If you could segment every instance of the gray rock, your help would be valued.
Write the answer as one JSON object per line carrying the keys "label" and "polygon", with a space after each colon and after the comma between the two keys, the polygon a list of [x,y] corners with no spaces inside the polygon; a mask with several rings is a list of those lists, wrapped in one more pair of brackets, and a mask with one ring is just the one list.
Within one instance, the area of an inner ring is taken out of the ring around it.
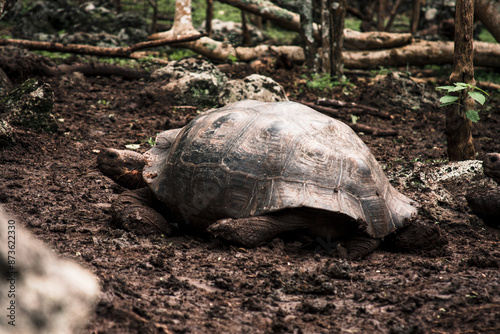
{"label": "gray rock", "polygon": [[2,118],[6,119],[11,125],[19,125],[34,129],[42,129],[51,132],[58,130],[58,125],[52,113],[54,105],[54,94],[52,88],[47,83],[33,79],[29,79],[13,91],[8,94],[2,101],[4,104]]}
{"label": "gray rock", "polygon": [[[241,46],[243,43],[243,34],[242,25],[243,24],[229,21],[222,21],[215,18],[212,22],[212,38],[218,41],[227,42],[234,46]],[[250,24],[247,24],[248,29],[252,45],[257,45],[265,41],[266,39],[263,33],[256,27]],[[206,23],[204,22],[197,28],[201,32],[206,32]]]}
{"label": "gray rock", "polygon": [[422,163],[418,162],[414,163],[413,171],[402,170],[391,176],[391,181],[400,182],[405,188],[410,187],[418,187],[420,196],[419,199],[422,205],[421,212],[435,220],[436,224],[445,222],[450,223],[456,221],[456,215],[460,214],[457,208],[466,206],[465,194],[467,190],[477,188],[488,189],[496,186],[494,181],[487,177],[483,173],[482,162],[478,160],[466,160],[468,161],[449,162],[444,164],[440,163]]}
{"label": "gray rock", "polygon": [[0,97],[7,94],[13,87],[11,82],[9,78],[5,72],[0,68]]}
{"label": "gray rock", "polygon": [[0,292],[0,303],[3,311],[0,323],[0,333],[77,333],[89,322],[89,317],[95,306],[100,291],[95,277],[74,263],[61,259],[53,254],[44,244],[33,237],[21,225],[20,220],[7,218],[0,208]]}
{"label": "gray rock", "polygon": [[[158,83],[147,89],[149,95],[153,95],[154,100],[161,100],[161,95],[173,104],[182,105],[191,105],[207,107],[212,107],[216,105],[219,92],[227,80],[226,76],[221,72],[212,64],[201,59],[188,58],[177,62],[173,62],[165,67],[157,70],[151,74],[151,78],[154,82]],[[157,89],[158,85],[161,88]]]}
{"label": "gray rock", "polygon": [[14,130],[6,120],[0,119],[0,147],[13,143],[16,141],[16,136]]}
{"label": "gray rock", "polygon": [[67,44],[82,44],[103,47],[115,47],[120,46],[121,40],[115,35],[104,32],[94,33],[80,32],[76,32],[71,34],[63,34],[58,38],[60,43]]}
{"label": "gray rock", "polygon": [[218,102],[220,106],[222,106],[230,103],[247,99],[251,99],[266,102],[272,102],[287,101],[288,99],[282,86],[272,79],[268,77],[257,74],[253,74],[243,79],[231,80],[226,83],[219,95]]}

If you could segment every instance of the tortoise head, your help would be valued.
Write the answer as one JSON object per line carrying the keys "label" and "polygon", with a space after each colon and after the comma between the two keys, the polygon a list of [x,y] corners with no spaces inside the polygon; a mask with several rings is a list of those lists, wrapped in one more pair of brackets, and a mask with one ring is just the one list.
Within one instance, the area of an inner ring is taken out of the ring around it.
{"label": "tortoise head", "polygon": [[147,185],[144,180],[142,174],[143,169],[146,163],[144,155],[128,150],[102,149],[97,158],[97,164],[100,171],[107,176],[120,185],[129,189],[136,189],[144,187]]}
{"label": "tortoise head", "polygon": [[483,160],[483,165],[484,173],[488,176],[492,178],[498,183],[500,184],[500,153],[490,153],[486,154]]}

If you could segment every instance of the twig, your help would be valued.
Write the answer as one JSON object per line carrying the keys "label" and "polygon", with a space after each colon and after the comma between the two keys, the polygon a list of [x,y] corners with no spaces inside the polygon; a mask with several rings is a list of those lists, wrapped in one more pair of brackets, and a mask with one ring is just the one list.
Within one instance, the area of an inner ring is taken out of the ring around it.
{"label": "twig", "polygon": [[[390,129],[378,129],[371,127],[367,125],[359,124],[360,123],[353,124],[345,123],[349,126],[354,130],[358,132],[361,132],[376,136],[394,136],[398,135],[398,131]],[[329,107],[321,106],[314,104],[302,101],[294,101],[303,104],[324,114],[331,117],[340,118],[340,114],[338,110]]]}
{"label": "twig", "polygon": [[350,127],[354,130],[358,132],[361,132],[369,134],[375,136],[394,136],[398,135],[398,131],[397,130],[387,129],[378,129],[371,127],[367,125],[357,123],[355,124],[349,124]]}
{"label": "twig", "polygon": [[[352,108],[355,110],[360,109],[365,111],[369,114],[382,118],[387,119],[391,119],[394,117],[387,112],[385,112],[380,110],[380,109],[368,106],[358,104],[351,102],[347,102],[343,101],[321,98],[316,101],[316,104],[323,106],[331,106],[339,108],[346,108],[350,109]],[[352,112],[356,115],[358,113]]]}
{"label": "twig", "polygon": [[114,48],[110,47],[101,47],[78,44],[68,44],[44,42],[27,40],[9,39],[0,39],[0,45],[17,45],[32,50],[43,50],[55,52],[63,52],[79,54],[86,54],[99,56],[116,57],[130,57],[134,51],[142,49],[177,43],[193,41],[198,39],[204,36],[204,33],[171,39],[163,39],[138,43],[128,47],[118,47]]}

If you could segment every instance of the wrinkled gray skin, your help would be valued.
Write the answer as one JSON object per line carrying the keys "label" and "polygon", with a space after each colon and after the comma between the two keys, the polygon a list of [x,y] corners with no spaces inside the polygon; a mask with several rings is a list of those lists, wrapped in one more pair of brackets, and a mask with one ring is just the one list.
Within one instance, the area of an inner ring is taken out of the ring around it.
{"label": "wrinkled gray skin", "polygon": [[205,230],[218,237],[250,248],[271,240],[281,232],[302,229],[315,236],[343,240],[339,250],[341,256],[348,258],[359,258],[371,253],[385,236],[402,227],[417,215],[416,203],[398,192],[389,182],[369,149],[347,125],[294,102],[267,103],[249,100],[245,100],[203,113],[182,129],[166,131],[158,135],[155,147],[143,155],[134,152],[109,149],[102,150],[98,157],[98,165],[101,171],[121,185],[133,190],[122,194],[113,204],[113,217],[122,227],[149,233],[170,233],[169,223],[180,222],[189,229]]}

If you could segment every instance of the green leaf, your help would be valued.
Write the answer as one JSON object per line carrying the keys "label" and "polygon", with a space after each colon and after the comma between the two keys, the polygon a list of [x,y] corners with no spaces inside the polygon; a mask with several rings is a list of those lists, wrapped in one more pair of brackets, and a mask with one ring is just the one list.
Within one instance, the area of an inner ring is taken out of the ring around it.
{"label": "green leaf", "polygon": [[457,85],[458,86],[451,88],[453,89],[448,90],[448,92],[454,92],[463,90],[467,89],[467,86]]}
{"label": "green leaf", "polygon": [[438,86],[440,87],[436,87],[436,89],[440,89],[447,90],[453,89],[456,87],[452,86]]}
{"label": "green leaf", "polygon": [[446,96],[441,97],[439,101],[440,103],[445,104],[451,104],[458,100],[459,98],[459,97],[448,95],[444,95]]}
{"label": "green leaf", "polygon": [[484,104],[486,99],[484,95],[482,93],[473,91],[472,92],[468,92],[468,95],[476,101],[482,105]]}
{"label": "green leaf", "polygon": [[478,122],[480,119],[480,118],[477,111],[473,110],[468,110],[466,113],[466,117],[471,121],[474,123]]}

